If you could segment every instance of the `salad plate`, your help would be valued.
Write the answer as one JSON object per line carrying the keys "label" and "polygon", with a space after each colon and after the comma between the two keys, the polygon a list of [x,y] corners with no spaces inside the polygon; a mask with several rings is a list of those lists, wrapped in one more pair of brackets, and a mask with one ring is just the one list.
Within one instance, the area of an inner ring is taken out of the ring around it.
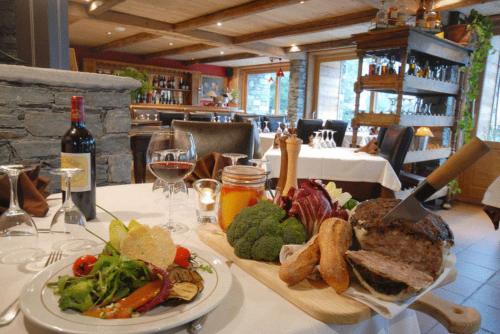
{"label": "salad plate", "polygon": [[[76,334],[93,333],[152,333],[178,327],[202,316],[214,309],[226,296],[231,286],[232,276],[223,259],[211,252],[190,247],[191,251],[197,254],[197,260],[200,264],[209,265],[213,269],[211,273],[199,271],[204,281],[204,290],[191,302],[174,306],[159,306],[139,316],[126,319],[103,319],[86,316],[76,311],[61,311],[58,305],[58,297],[48,285],[48,283],[56,282],[59,276],[66,275],[71,275],[73,261],[79,256],[72,256],[55,263],[37,274],[24,288],[21,294],[20,301],[21,310],[28,319],[38,325],[57,332]],[[102,246],[86,252],[88,254],[101,254]]]}

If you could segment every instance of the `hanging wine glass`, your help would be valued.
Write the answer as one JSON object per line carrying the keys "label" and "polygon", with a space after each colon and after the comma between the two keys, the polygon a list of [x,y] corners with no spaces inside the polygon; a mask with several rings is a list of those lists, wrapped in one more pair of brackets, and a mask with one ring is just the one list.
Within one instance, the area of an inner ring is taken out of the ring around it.
{"label": "hanging wine glass", "polygon": [[281,127],[282,123],[280,122],[278,122],[278,126],[276,130],[277,135],[278,134],[282,134],[283,132],[283,131]]}
{"label": "hanging wine glass", "polygon": [[269,121],[268,123],[268,121],[264,121],[265,125],[264,129],[263,130],[264,133],[269,133],[271,132],[268,126]]}

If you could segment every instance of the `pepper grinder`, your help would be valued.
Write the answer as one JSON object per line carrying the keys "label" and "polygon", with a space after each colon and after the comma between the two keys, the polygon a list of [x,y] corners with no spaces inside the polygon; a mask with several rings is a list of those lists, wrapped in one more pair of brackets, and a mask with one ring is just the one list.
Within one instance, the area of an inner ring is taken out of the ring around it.
{"label": "pepper grinder", "polygon": [[285,186],[287,178],[287,171],[288,157],[287,153],[286,142],[287,138],[290,138],[287,136],[282,136],[278,139],[281,155],[280,172],[276,190],[279,192],[283,190]]}
{"label": "pepper grinder", "polygon": [[286,139],[286,149],[288,158],[287,169],[287,174],[286,181],[283,192],[283,196],[287,196],[289,190],[293,187],[297,189],[298,188],[297,177],[297,164],[301,146],[303,140],[299,139],[295,134]]}

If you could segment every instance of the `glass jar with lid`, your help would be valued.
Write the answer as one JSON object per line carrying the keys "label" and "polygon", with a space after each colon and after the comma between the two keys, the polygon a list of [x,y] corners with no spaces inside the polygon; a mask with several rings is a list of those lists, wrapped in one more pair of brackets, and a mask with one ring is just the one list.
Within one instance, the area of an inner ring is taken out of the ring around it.
{"label": "glass jar with lid", "polygon": [[241,165],[226,166],[222,173],[222,186],[220,198],[218,221],[222,229],[226,231],[236,215],[244,208],[254,205],[260,200],[265,198],[265,190],[266,174],[264,170],[257,167]]}

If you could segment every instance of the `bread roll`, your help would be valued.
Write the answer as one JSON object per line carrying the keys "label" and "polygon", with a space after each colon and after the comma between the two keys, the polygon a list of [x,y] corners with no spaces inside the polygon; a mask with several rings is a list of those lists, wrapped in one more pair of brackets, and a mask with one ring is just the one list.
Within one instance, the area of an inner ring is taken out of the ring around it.
{"label": "bread roll", "polygon": [[308,241],[304,247],[293,254],[288,258],[285,261],[280,267],[279,274],[280,279],[287,283],[289,285],[294,285],[302,281],[310,275],[320,260],[320,255],[317,234]]}
{"label": "bread roll", "polygon": [[318,235],[318,241],[320,252],[320,272],[323,279],[329,285],[338,293],[345,291],[349,286],[349,273],[347,264],[344,257],[352,242],[352,229],[350,224],[345,220],[337,218],[329,218],[321,223]]}

